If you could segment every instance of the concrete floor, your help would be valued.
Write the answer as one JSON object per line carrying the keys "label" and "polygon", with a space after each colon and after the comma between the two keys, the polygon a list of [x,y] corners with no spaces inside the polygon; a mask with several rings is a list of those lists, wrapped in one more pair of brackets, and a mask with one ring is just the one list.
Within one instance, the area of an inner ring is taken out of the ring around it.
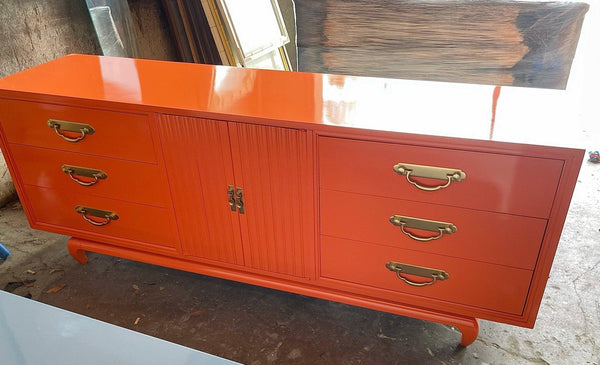
{"label": "concrete floor", "polygon": [[[30,230],[18,201],[0,209],[0,241],[13,252],[6,262],[0,261],[0,290],[10,282],[30,279],[36,282],[14,289],[14,293],[56,306],[246,364],[464,364],[600,364],[600,287],[597,283],[600,272],[600,165],[584,162],[535,328],[530,330],[482,320],[479,339],[467,348],[456,347],[461,334],[451,327],[321,300],[90,253],[88,265],[80,265],[68,255],[65,244],[68,237]],[[577,130],[576,143],[587,150],[600,149],[600,115],[597,104],[600,79],[598,42],[592,37],[600,31],[600,10],[592,6],[585,22],[567,93],[581,94],[581,113],[570,121]],[[46,291],[64,285],[63,289],[51,294]]]}

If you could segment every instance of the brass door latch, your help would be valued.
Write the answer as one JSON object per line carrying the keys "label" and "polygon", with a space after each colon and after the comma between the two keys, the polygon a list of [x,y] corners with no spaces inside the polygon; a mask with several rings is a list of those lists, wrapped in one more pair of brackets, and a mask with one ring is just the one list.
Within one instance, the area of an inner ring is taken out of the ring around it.
{"label": "brass door latch", "polygon": [[240,214],[244,214],[245,212],[244,202],[243,197],[243,189],[241,188],[237,188],[236,191],[236,205]]}
{"label": "brass door latch", "polygon": [[228,185],[227,189],[228,203],[232,212],[237,210],[241,214],[245,214],[245,210],[243,194],[243,188],[236,188],[232,185]]}
{"label": "brass door latch", "polygon": [[233,185],[228,185],[227,190],[228,201],[228,205],[230,206],[231,211],[235,212],[236,210],[236,205],[235,198],[234,193],[235,195],[235,190]]}

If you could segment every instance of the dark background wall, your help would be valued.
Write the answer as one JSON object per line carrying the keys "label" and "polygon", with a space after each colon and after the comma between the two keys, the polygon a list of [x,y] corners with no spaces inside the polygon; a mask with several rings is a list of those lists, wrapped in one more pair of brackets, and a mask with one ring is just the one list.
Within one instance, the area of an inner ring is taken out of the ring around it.
{"label": "dark background wall", "polygon": [[[0,77],[8,75],[71,53],[102,54],[84,0],[9,0],[0,2]],[[177,56],[160,0],[130,0],[128,1],[136,28],[143,58],[167,60],[176,60]]]}
{"label": "dark background wall", "polygon": [[10,0],[0,2],[0,77],[8,75],[70,53],[80,53],[99,54],[100,50],[85,3],[81,0],[55,0],[51,1],[39,0]]}

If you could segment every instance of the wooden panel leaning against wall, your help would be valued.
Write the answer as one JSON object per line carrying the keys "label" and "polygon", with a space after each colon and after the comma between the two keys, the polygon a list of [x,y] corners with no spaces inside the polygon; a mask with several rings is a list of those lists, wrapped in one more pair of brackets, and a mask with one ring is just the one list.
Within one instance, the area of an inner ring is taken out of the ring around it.
{"label": "wooden panel leaning against wall", "polygon": [[586,3],[530,1],[526,2],[493,0],[485,1],[422,1],[400,0],[391,2],[386,0],[296,0],[298,33],[299,71],[368,76],[550,88],[565,89],[585,13],[589,7]]}
{"label": "wooden panel leaning against wall", "polygon": [[[252,31],[244,32],[244,26],[249,25],[249,29],[260,28],[255,26],[252,22],[272,21],[268,9],[270,0],[263,0],[247,4],[240,2],[235,6],[224,0],[162,0],[164,11],[169,21],[173,42],[177,49],[179,60],[186,62],[249,67],[254,68],[275,68],[267,62],[263,64],[260,60],[280,58],[278,52],[267,51],[268,48],[275,47],[273,43],[268,42],[262,45],[272,44],[251,57],[253,60],[241,58],[239,53],[244,47],[240,48],[239,37],[242,33],[249,38],[260,38],[260,34],[252,34]],[[284,23],[279,26],[284,28],[289,38],[279,50],[286,66],[277,69],[297,70],[296,23],[294,0],[273,0],[274,13],[282,16],[274,15]],[[240,22],[241,18],[232,19],[233,9],[239,14],[246,14],[245,5],[255,10],[251,17],[242,16],[245,21]],[[284,57],[284,48],[287,55]]]}

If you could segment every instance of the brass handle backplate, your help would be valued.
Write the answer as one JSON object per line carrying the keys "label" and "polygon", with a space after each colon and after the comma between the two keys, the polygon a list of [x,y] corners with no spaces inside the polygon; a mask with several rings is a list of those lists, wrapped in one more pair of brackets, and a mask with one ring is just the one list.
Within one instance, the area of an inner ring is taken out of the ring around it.
{"label": "brass handle backplate", "polygon": [[[95,184],[101,179],[105,179],[108,177],[106,173],[100,170],[83,167],[74,166],[68,165],[62,165],[61,169],[65,173],[74,181],[79,184],[83,186],[90,186]],[[77,178],[76,176],[80,176],[95,179],[91,181],[84,181]]]}
{"label": "brass handle backplate", "polygon": [[228,200],[228,204],[230,207],[231,211],[235,212],[237,210],[241,214],[245,214],[245,206],[243,194],[243,189],[238,187],[237,188],[232,185],[228,185],[227,190]]}
{"label": "brass handle backplate", "polygon": [[236,205],[240,214],[245,214],[245,205],[243,195],[243,189],[241,188],[237,188],[236,191]]}
{"label": "brass handle backplate", "polygon": [[[401,228],[402,233],[417,241],[425,242],[441,238],[445,234],[451,234],[456,232],[457,228],[454,224],[450,223],[429,220],[418,218],[396,215],[389,217],[389,220],[392,224]],[[419,237],[405,230],[405,228],[409,228],[429,231],[434,232],[438,232],[438,236],[424,237]]]}
{"label": "brass handle backplate", "polygon": [[[420,189],[426,191],[435,191],[449,186],[453,182],[459,182],[467,178],[465,173],[459,169],[427,166],[402,163],[398,163],[393,167],[394,171],[400,175],[405,175],[408,182]],[[434,186],[426,186],[418,183],[418,182],[411,180],[411,177],[421,177],[442,180],[447,181],[443,184]]]}
{"label": "brass handle backplate", "polygon": [[231,211],[236,212],[235,190],[233,185],[228,185],[227,190],[228,201],[228,205],[230,206]]}
{"label": "brass handle backplate", "polygon": [[[390,261],[385,264],[385,267],[389,270],[395,272],[397,277],[401,280],[410,285],[420,287],[426,286],[434,284],[438,280],[445,280],[449,279],[449,274],[442,270],[410,265],[402,263],[394,262]],[[403,274],[418,276],[431,279],[431,281],[425,282],[415,282],[408,279],[402,276]]]}
{"label": "brass handle backplate", "polygon": [[[92,135],[95,131],[93,127],[87,124],[65,121],[58,120],[52,119],[47,120],[47,124],[50,128],[54,130],[56,134],[65,140],[69,142],[78,142],[84,139],[88,135]],[[80,136],[73,138],[67,136],[61,133],[62,131],[69,132],[78,133],[82,134]]]}
{"label": "brass handle backplate", "polygon": [[[106,225],[112,221],[120,218],[115,212],[92,208],[78,205],[74,208],[76,212],[82,215],[83,219],[89,223],[95,226],[102,226]],[[102,218],[105,220],[99,222],[88,217],[89,216]]]}

